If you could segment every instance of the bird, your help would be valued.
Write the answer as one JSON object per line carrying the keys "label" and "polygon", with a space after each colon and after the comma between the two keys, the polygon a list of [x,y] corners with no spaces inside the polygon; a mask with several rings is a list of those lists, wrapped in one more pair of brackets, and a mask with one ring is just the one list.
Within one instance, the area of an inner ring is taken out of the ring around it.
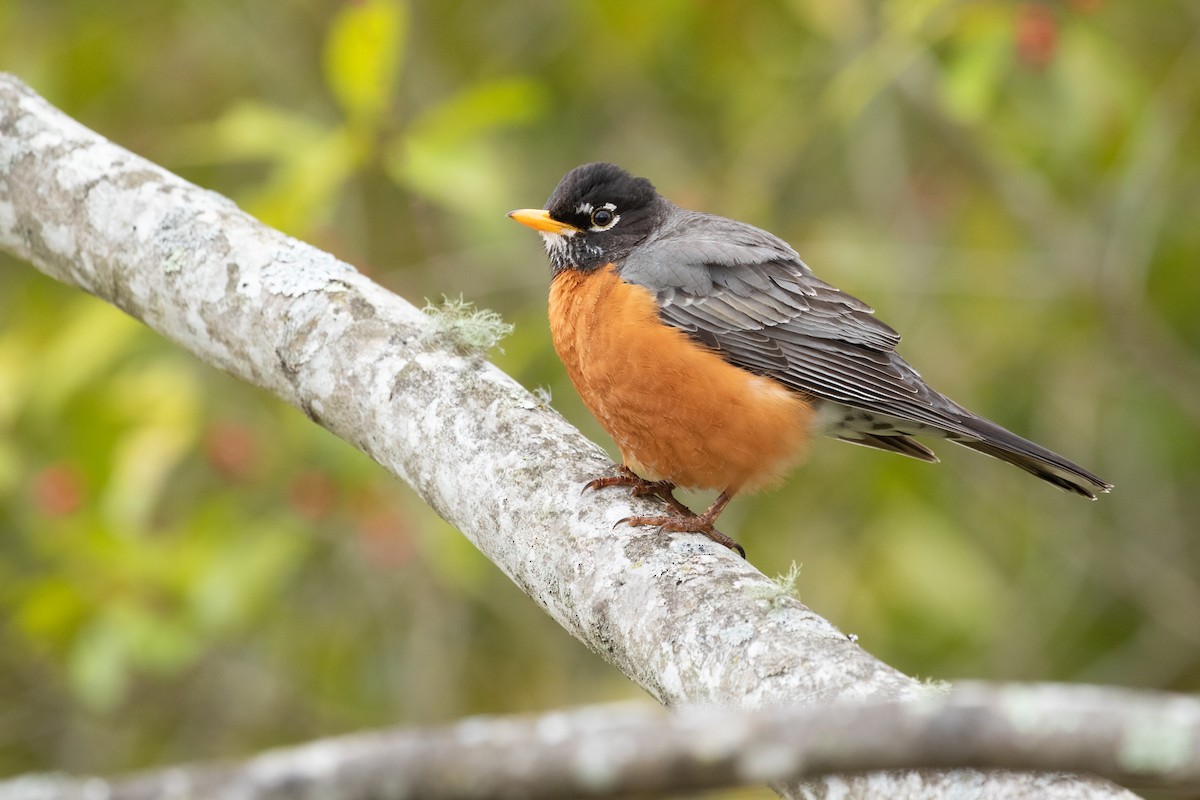
{"label": "bird", "polygon": [[[585,490],[624,485],[636,496],[657,496],[667,505],[667,514],[630,516],[620,522],[676,532],[699,533],[746,556],[737,542],[715,528],[716,519],[735,495],[771,486],[806,457],[813,436],[824,435],[929,462],[939,461],[933,451],[914,437],[941,438],[1005,461],[1067,491],[1093,500],[1114,486],[1079,465],[972,412],[930,387],[896,351],[901,335],[877,318],[869,305],[817,277],[793,247],[771,233],[744,222],[679,207],[660,194],[651,182],[610,163],[596,162],[575,167],[562,178],[543,207],[513,210],[508,217],[540,233],[550,261],[549,326],[553,344],[584,404],[615,442],[623,459],[616,472],[587,482]],[[696,514],[674,497],[675,488],[718,490],[718,497],[704,512]]]}

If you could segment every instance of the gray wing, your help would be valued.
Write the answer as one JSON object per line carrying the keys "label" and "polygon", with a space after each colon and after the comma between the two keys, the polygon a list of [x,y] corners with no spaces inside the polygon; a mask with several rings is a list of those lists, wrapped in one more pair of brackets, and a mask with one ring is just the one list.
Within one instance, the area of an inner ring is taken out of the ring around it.
{"label": "gray wing", "polygon": [[905,421],[973,437],[978,436],[963,422],[972,415],[926,385],[918,373],[893,351],[901,336],[873,316],[873,308],[817,278],[791,247],[773,235],[752,226],[715,216],[676,210],[655,237],[643,244],[620,268],[623,279],[650,288],[656,295],[663,321],[683,330],[736,365],[778,381],[809,396]]}
{"label": "gray wing", "polygon": [[776,380],[820,402],[841,404],[840,419],[828,433],[839,438],[927,460],[937,460],[932,452],[909,435],[934,434],[1008,462],[1066,490],[1092,499],[1112,486],[1084,468],[969,411],[929,387],[894,350],[901,337],[873,316],[873,308],[817,278],[789,245],[765,231],[724,218],[673,208],[662,227],[621,264],[621,277],[655,292],[663,321],[682,330],[735,365]]}

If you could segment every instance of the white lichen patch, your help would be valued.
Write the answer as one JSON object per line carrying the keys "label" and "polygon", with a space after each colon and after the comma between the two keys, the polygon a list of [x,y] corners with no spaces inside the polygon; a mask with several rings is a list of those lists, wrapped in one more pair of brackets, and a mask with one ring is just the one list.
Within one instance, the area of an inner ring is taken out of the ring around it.
{"label": "white lichen patch", "polygon": [[513,326],[505,322],[497,312],[489,309],[477,309],[472,302],[466,301],[461,297],[454,299],[443,296],[441,304],[437,305],[428,300],[422,310],[431,320],[430,338],[446,342],[456,350],[464,354],[485,352],[498,344],[500,340],[512,332]]}
{"label": "white lichen patch", "polygon": [[737,774],[747,783],[769,783],[784,780],[792,776],[797,766],[794,752],[784,744],[766,744],[751,749],[742,756],[737,767]]}
{"label": "white lichen patch", "polygon": [[753,639],[755,634],[755,628],[750,622],[742,622],[726,628],[722,628],[718,634],[719,638],[727,644],[733,647],[741,647]]}
{"label": "white lichen patch", "polygon": [[536,721],[536,734],[540,743],[547,746],[553,746],[568,740],[573,731],[570,716],[560,713],[547,713]]}
{"label": "white lichen patch", "polygon": [[42,224],[42,242],[56,255],[74,255],[77,249],[76,240],[76,235],[71,225],[60,225],[48,222]]}
{"label": "white lichen patch", "polygon": [[[165,274],[173,275],[200,267],[214,254],[222,251],[223,238],[220,229],[220,221],[213,213],[180,207],[173,207],[157,218],[155,212],[149,211],[136,215],[137,230],[149,239],[158,255],[160,267]],[[95,213],[104,217],[111,230],[118,230],[126,224],[124,218],[108,219],[109,211],[97,204]],[[156,184],[150,183],[143,187],[142,192],[155,191]],[[110,189],[106,189],[100,195],[106,195]],[[153,203],[147,203],[147,208],[151,208]]]}
{"label": "white lichen patch", "polygon": [[108,800],[112,797],[113,791],[112,785],[106,780],[95,777],[86,779],[81,787],[84,800]]}
{"label": "white lichen patch", "polygon": [[1187,764],[1195,747],[1193,727],[1185,724],[1176,725],[1164,720],[1162,715],[1154,714],[1132,724],[1124,733],[1117,752],[1117,760],[1122,767],[1132,772],[1152,775],[1179,770]]}
{"label": "white lichen patch", "polygon": [[186,260],[186,251],[182,250],[174,250],[165,257],[162,262],[162,268],[165,273],[169,274],[173,274],[181,271]]}
{"label": "white lichen patch", "polygon": [[[689,744],[692,756],[701,762],[714,763],[737,755],[753,733],[753,724],[747,719],[729,718],[721,719],[725,714],[718,708],[687,708],[678,712],[680,719],[689,722],[695,722],[704,732],[702,736],[695,737]],[[721,724],[713,724],[713,719],[719,719]]]}
{"label": "white lichen patch", "polygon": [[346,745],[336,740],[315,741],[291,751],[267,752],[248,762],[246,771],[252,785],[275,786],[287,781],[316,780],[330,777],[346,761],[347,751]]}
{"label": "white lichen patch", "polygon": [[597,741],[590,747],[577,750],[572,761],[577,783],[585,792],[599,794],[610,793],[621,777],[621,764],[629,761],[634,755],[631,742],[620,738],[613,738],[602,741]]}
{"label": "white lichen patch", "polygon": [[490,743],[493,739],[494,727],[486,717],[470,717],[457,722],[454,727],[455,738],[460,745],[467,747]]}
{"label": "white lichen patch", "polygon": [[[34,139],[34,146],[40,150],[55,149],[60,153],[54,171],[54,180],[58,189],[71,193],[78,193],[98,178],[102,179],[128,171],[114,163],[119,157],[119,150],[108,141],[82,142],[77,139],[69,143],[56,132],[45,139],[40,135]],[[146,161],[145,169],[159,170]]]}
{"label": "white lichen patch", "polygon": [[270,262],[261,271],[262,286],[270,293],[294,298],[311,292],[324,291],[345,291],[343,280],[354,272],[352,267],[328,254],[296,241],[290,248],[277,251]]}
{"label": "white lichen patch", "polygon": [[[999,703],[1004,717],[1019,735],[1044,736],[1059,734],[1065,737],[1071,737],[1077,734],[1083,723],[1078,715],[1065,715],[1061,717],[1049,718],[1044,712],[1047,688],[1013,686],[1009,688],[1002,688],[999,693]],[[975,689],[969,684],[965,686],[960,685],[956,690],[959,697],[968,698]]]}

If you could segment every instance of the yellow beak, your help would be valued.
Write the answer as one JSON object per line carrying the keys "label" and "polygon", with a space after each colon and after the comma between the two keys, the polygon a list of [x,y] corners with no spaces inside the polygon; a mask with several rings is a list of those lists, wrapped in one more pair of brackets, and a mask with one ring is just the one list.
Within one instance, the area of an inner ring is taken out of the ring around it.
{"label": "yellow beak", "polygon": [[578,233],[579,229],[572,225],[558,221],[550,217],[549,212],[542,209],[519,209],[508,213],[508,217],[536,231],[559,234],[571,232]]}

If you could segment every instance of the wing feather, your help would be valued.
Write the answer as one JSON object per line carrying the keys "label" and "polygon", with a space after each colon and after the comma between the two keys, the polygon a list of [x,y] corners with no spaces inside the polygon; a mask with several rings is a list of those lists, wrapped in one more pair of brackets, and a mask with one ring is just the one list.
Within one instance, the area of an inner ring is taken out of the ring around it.
{"label": "wing feather", "polygon": [[913,368],[894,352],[901,336],[876,318],[870,305],[818,279],[790,246],[765,231],[721,217],[677,210],[670,220],[621,267],[623,278],[655,291],[663,321],[681,329],[734,364],[775,379],[801,393],[894,418],[970,436],[972,431],[962,423],[969,413],[927,386]]}
{"label": "wing feather", "polygon": [[940,432],[949,439],[1011,463],[1065,489],[1091,498],[1112,486],[1071,461],[975,415],[929,387],[918,373],[894,351],[901,338],[893,329],[876,319],[872,307],[818,279],[790,246],[765,231],[729,219],[673,208],[662,225],[619,266],[623,279],[646,287],[656,295],[662,321],[681,329],[731,363],[775,380],[815,399],[846,406],[844,423],[829,432],[840,438],[926,460],[937,460],[928,448],[910,438],[910,434]]}

